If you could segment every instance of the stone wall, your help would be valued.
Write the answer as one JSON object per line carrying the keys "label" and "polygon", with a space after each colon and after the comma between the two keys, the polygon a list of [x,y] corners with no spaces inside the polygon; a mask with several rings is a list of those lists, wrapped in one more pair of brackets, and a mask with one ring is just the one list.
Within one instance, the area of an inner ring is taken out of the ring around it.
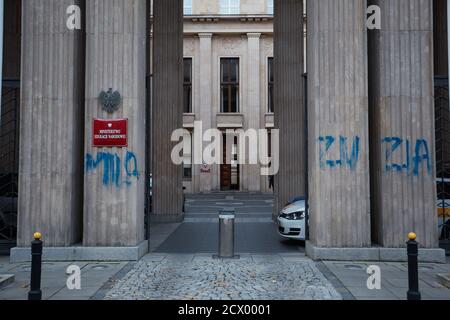
{"label": "stone wall", "polygon": [[[220,112],[220,57],[240,57],[240,111],[239,116],[242,120],[243,129],[253,128],[258,129],[267,127],[266,116],[268,112],[268,58],[273,56],[273,39],[271,21],[256,24],[251,22],[245,23],[235,20],[236,29],[244,29],[249,31],[246,36],[227,28],[220,22],[213,25],[215,29],[229,30],[229,34],[205,33],[194,34],[190,31],[184,36],[184,56],[193,58],[193,111],[196,121],[202,121],[203,130],[219,127],[222,122]],[[200,173],[201,166],[197,165],[193,167],[193,176],[191,181],[183,181],[187,191],[191,193],[201,192],[216,191],[220,190],[220,173],[219,166],[213,166],[211,173]],[[260,175],[259,166],[243,165],[240,173],[241,191],[268,191],[268,177]],[[206,30],[214,24],[203,23]],[[271,30],[268,32],[260,33],[259,31]],[[260,29],[262,24],[268,27]]]}

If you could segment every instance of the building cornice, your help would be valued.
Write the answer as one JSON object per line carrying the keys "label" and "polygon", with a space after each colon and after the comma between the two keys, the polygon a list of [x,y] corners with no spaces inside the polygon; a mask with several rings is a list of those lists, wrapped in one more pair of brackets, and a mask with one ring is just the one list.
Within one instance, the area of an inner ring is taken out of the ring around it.
{"label": "building cornice", "polygon": [[273,15],[261,14],[263,15],[256,15],[251,15],[188,15],[184,16],[184,20],[194,22],[200,23],[204,22],[209,23],[214,22],[227,21],[252,22],[264,22],[273,21]]}

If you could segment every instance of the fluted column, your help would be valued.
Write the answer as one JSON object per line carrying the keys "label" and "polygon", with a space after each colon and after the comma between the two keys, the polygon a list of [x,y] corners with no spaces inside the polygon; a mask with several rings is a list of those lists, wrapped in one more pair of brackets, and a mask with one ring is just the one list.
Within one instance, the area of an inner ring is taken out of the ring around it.
{"label": "fluted column", "polygon": [[[194,110],[198,119],[202,119],[203,130],[207,130],[212,128],[213,119],[212,96],[212,72],[211,68],[212,64],[212,33],[202,33],[198,35],[200,43],[199,60],[199,77],[200,81],[199,96],[199,110]],[[200,170],[201,165],[197,164],[197,171],[200,177],[199,190],[201,192],[207,192],[212,190],[212,173],[205,173]],[[203,151],[203,147],[198,149],[195,145],[195,149],[200,155]],[[202,135],[204,133],[198,133]]]}
{"label": "fluted column", "polygon": [[366,1],[358,0],[316,0],[308,2],[307,12],[308,22],[308,77],[309,183],[310,217],[310,237],[312,245],[318,247],[350,247],[354,248],[370,246],[369,169],[368,129],[367,46],[366,19]]}
{"label": "fluted column", "polygon": [[182,128],[182,113],[183,81],[182,77],[183,63],[183,0],[154,0],[154,36],[153,59],[153,101],[152,105],[153,151],[152,171],[153,177],[153,200],[152,221],[178,221],[183,218],[182,211],[183,196],[182,183],[182,168],[174,164],[171,158],[171,152],[176,143],[171,141],[171,136],[174,130]]}
{"label": "fluted column", "polygon": [[279,153],[279,171],[275,178],[275,216],[284,207],[289,200],[295,197],[306,195],[306,128],[306,117],[304,101],[304,34],[303,1],[293,0],[275,0],[274,41],[274,71],[275,79],[274,88],[275,128],[280,130]]}
{"label": "fluted column", "polygon": [[82,1],[66,0],[23,0],[22,5],[22,61],[19,174],[18,233],[18,246],[28,246],[34,232],[41,231],[46,246],[67,246],[81,241],[82,173],[82,145],[83,75],[84,69],[82,32],[68,30],[66,26],[66,9],[71,4],[81,5]]}
{"label": "fluted column", "polygon": [[370,64],[377,68],[370,73],[371,128],[372,168],[373,227],[375,240],[385,247],[405,247],[405,235],[412,231],[417,233],[422,248],[432,248],[438,246],[436,202],[435,138],[434,123],[433,76],[433,13],[432,0],[403,1],[395,0],[374,2],[381,7],[382,29],[371,36],[371,46],[376,49],[370,51]]}
{"label": "fluted column", "polygon": [[[260,93],[261,87],[260,78],[260,41],[261,33],[247,33],[248,43],[248,56],[247,83],[248,87],[247,92],[247,105],[245,106],[246,110],[246,129],[258,130],[260,126],[260,112],[261,108]],[[249,157],[247,157],[246,163],[243,167],[243,173],[246,189],[249,191],[261,191],[260,166],[257,164],[249,164]],[[249,145],[245,155],[249,155]],[[248,143],[246,142],[242,141],[239,143]]]}
{"label": "fluted column", "polygon": [[[146,0],[118,0],[114,1],[90,0],[87,3],[87,31],[86,84],[85,152],[84,217],[84,246],[135,246],[144,240],[145,126],[146,36]],[[92,124],[93,118],[107,119],[128,118],[128,148],[93,148],[92,143]],[[119,91],[122,96],[122,101],[118,110],[112,114],[103,110],[98,98],[100,93],[110,88]]]}

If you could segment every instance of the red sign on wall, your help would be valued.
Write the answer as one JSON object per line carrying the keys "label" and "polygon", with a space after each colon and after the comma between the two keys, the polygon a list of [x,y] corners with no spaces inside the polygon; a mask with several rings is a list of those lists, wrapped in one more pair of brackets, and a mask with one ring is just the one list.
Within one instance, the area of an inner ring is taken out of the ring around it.
{"label": "red sign on wall", "polygon": [[93,147],[127,147],[128,145],[127,133],[128,125],[128,119],[105,120],[97,119],[93,119]]}

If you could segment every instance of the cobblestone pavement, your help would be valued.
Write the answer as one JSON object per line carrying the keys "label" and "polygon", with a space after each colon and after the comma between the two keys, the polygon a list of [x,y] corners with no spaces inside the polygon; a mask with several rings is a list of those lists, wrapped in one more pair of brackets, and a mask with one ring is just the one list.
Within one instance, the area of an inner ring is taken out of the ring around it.
{"label": "cobblestone pavement", "polygon": [[156,299],[171,300],[278,300],[342,300],[341,296],[316,267],[314,262],[300,255],[271,255],[263,256],[251,255],[243,256],[238,260],[216,260],[210,256],[150,254],[136,264],[134,268],[111,289],[105,296],[105,300],[152,300]]}

